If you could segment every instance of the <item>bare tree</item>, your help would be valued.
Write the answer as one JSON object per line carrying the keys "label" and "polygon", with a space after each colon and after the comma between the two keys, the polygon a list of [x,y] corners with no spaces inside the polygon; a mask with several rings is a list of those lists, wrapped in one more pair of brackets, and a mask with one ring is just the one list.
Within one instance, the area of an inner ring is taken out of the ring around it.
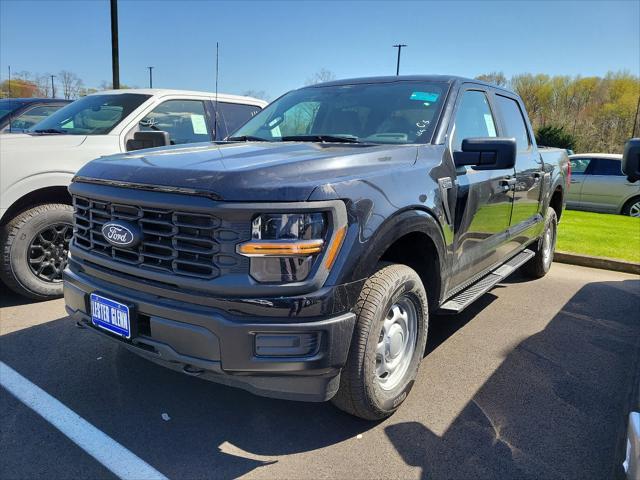
{"label": "bare tree", "polygon": [[496,71],[485,74],[479,75],[475,77],[478,81],[479,80],[494,84],[501,87],[507,87],[509,82],[503,72],[494,72]]}
{"label": "bare tree", "polygon": [[313,85],[319,83],[331,81],[336,79],[335,74],[331,71],[325,68],[321,68],[320,70],[316,72],[310,77],[306,80],[305,85]]}
{"label": "bare tree", "polygon": [[51,91],[51,87],[50,74],[47,73],[43,74],[36,74],[34,81],[37,87],[38,91],[38,96],[43,97],[50,97],[52,92]]}
{"label": "bare tree", "polygon": [[243,96],[246,96],[261,99],[266,101],[270,101],[270,96],[263,90],[247,90],[242,93]]}
{"label": "bare tree", "polygon": [[59,72],[58,77],[62,86],[63,95],[65,99],[74,99],[78,97],[83,84],[82,80],[78,77],[75,73],[64,70]]}

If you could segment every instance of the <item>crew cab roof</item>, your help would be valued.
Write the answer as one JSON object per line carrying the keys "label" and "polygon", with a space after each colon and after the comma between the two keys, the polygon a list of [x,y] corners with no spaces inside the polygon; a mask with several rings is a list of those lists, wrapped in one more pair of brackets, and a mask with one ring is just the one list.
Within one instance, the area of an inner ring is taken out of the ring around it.
{"label": "crew cab roof", "polygon": [[372,84],[373,83],[390,83],[402,81],[442,82],[450,84],[450,85],[469,82],[492,87],[511,93],[515,93],[510,90],[481,80],[451,75],[404,75],[400,76],[386,76],[366,77],[336,80],[315,84],[304,88],[313,88],[336,85]]}
{"label": "crew cab roof", "polygon": [[[217,96],[213,92],[193,91],[188,90],[168,89],[140,88],[130,89],[106,90],[93,93],[90,95],[111,95],[127,93],[149,95],[158,97],[171,96],[196,96],[213,98]],[[262,107],[266,106],[268,102],[256,98],[222,93],[218,93],[217,97],[221,101],[230,101],[236,103],[241,103],[261,106]]]}

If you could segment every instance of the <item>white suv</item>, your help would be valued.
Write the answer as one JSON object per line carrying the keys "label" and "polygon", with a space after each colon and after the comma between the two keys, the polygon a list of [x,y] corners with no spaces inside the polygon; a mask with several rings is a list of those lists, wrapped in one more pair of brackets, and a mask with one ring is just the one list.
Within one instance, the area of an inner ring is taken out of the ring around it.
{"label": "white suv", "polygon": [[263,108],[267,103],[254,98],[199,92],[153,89],[134,89],[101,92],[84,97],[68,105],[42,121],[25,134],[3,135],[0,139],[0,246],[2,253],[0,260],[0,278],[11,289],[30,298],[43,299],[62,295],[62,271],[66,265],[69,239],[72,235],[72,206],[67,187],[76,171],[87,162],[97,157],[157,146],[222,140]]}

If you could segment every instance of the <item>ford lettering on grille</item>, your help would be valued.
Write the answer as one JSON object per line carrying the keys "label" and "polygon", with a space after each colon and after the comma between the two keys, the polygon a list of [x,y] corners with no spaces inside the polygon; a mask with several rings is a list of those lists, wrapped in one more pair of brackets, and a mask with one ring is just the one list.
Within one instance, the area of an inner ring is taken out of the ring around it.
{"label": "ford lettering on grille", "polygon": [[112,245],[120,247],[133,247],[139,244],[141,235],[138,228],[135,226],[126,222],[118,221],[112,221],[104,224],[102,228],[102,233],[105,239]]}

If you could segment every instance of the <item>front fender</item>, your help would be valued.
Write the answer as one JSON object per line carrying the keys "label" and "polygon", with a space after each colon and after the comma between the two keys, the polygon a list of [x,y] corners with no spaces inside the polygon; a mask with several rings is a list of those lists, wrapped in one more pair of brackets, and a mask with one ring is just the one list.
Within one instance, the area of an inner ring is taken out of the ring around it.
{"label": "front fender", "polygon": [[19,180],[6,188],[0,195],[0,220],[13,204],[31,192],[45,188],[56,187],[68,187],[73,177],[73,172],[61,171],[57,171],[33,175]]}
{"label": "front fender", "polygon": [[385,220],[372,234],[364,237],[357,224],[351,226],[341,255],[342,260],[332,274],[333,278],[329,279],[338,284],[360,281],[369,277],[374,273],[377,265],[384,254],[397,240],[410,233],[422,233],[429,237],[435,247],[438,258],[440,280],[446,278],[444,269],[446,269],[446,248],[442,230],[436,219],[431,212],[417,208],[409,208],[398,212]]}

